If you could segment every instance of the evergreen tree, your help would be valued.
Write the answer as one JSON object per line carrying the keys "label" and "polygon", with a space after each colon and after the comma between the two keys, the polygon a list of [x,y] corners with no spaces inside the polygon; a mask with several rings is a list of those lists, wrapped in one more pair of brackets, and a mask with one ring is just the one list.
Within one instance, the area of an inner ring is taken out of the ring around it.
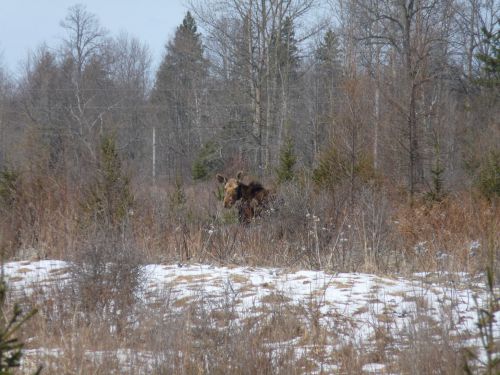
{"label": "evergreen tree", "polygon": [[446,195],[446,191],[444,189],[443,173],[444,175],[445,170],[438,157],[435,163],[434,167],[431,168],[430,173],[431,171],[432,183],[431,190],[425,194],[426,198],[430,201],[441,202]]}
{"label": "evergreen tree", "polygon": [[300,95],[299,77],[300,61],[298,43],[295,36],[295,30],[292,17],[285,17],[280,26],[271,37],[270,44],[270,65],[268,81],[268,89],[266,93],[270,98],[266,104],[270,106],[266,120],[269,131],[271,135],[277,138],[276,149],[269,150],[270,156],[268,162],[273,163],[276,161],[280,164],[280,149],[286,146],[286,142],[285,133],[294,134],[298,126],[295,122],[296,116],[292,115],[294,109],[294,105],[291,98]]}
{"label": "evergreen tree", "polygon": [[295,32],[293,22],[290,17],[286,17],[281,28],[278,40],[274,42],[277,49],[277,61],[279,69],[286,75],[289,77],[295,75],[298,71],[300,61],[299,56],[299,50],[295,36]]}
{"label": "evergreen tree", "polygon": [[[13,371],[21,366],[22,352],[24,344],[19,338],[15,336],[23,325],[38,312],[34,309],[26,313],[25,314],[19,304],[14,305],[12,316],[9,318],[5,315],[4,306],[7,294],[7,284],[3,277],[3,269],[0,278],[0,311],[2,312],[2,316],[0,319],[0,374],[5,375],[10,375],[18,372]],[[35,374],[40,374],[42,369],[40,367]]]}
{"label": "evergreen tree", "polygon": [[336,78],[340,75],[341,68],[340,51],[339,43],[337,37],[330,27],[325,34],[320,44],[316,50],[315,56],[320,70],[327,75],[331,77]]}
{"label": "evergreen tree", "polygon": [[479,170],[479,174],[478,179],[476,183],[478,186],[480,191],[487,199],[492,200],[496,198],[500,197],[500,150],[497,149],[489,152],[481,163]]}
{"label": "evergreen tree", "polygon": [[193,164],[192,169],[192,176],[194,180],[202,180],[207,179],[211,175],[218,169],[222,168],[223,164],[220,154],[218,146],[213,142],[206,142],[203,146],[197,156]]}
{"label": "evergreen tree", "polygon": [[133,206],[134,199],[130,187],[130,179],[124,172],[121,164],[121,160],[118,154],[114,137],[110,136],[106,136],[101,140],[100,151],[100,156],[98,162],[98,173],[96,179],[90,187],[88,195],[83,206],[88,215],[90,220],[96,220],[99,224],[105,228],[121,230],[129,211]]}
{"label": "evergreen tree", "polygon": [[294,151],[294,145],[293,141],[291,137],[287,137],[287,138],[282,148],[280,153],[279,166],[277,170],[278,182],[281,183],[293,180],[294,176],[294,167],[296,163],[296,157]]}
{"label": "evergreen tree", "polygon": [[171,86],[172,83],[177,82],[192,87],[197,79],[201,79],[207,72],[207,63],[203,56],[203,47],[201,39],[201,34],[197,32],[197,28],[196,23],[190,12],[188,11],[181,24],[177,28],[174,38],[166,45],[166,54],[157,73],[155,87],[153,91],[153,95],[155,99],[159,100]]}
{"label": "evergreen tree", "polygon": [[190,12],[188,11],[181,24],[177,28],[174,38],[166,45],[166,53],[157,73],[155,84],[152,93],[152,100],[154,105],[159,108],[157,112],[158,122],[162,127],[158,132],[160,144],[168,145],[167,149],[159,150],[160,158],[163,156],[169,167],[173,167],[177,174],[189,169],[191,162],[190,158],[194,149],[201,146],[203,136],[201,126],[201,115],[200,104],[202,100],[204,83],[208,74],[208,64],[203,55],[203,47],[200,33],[198,33],[196,23]]}
{"label": "evergreen tree", "polygon": [[499,28],[495,31],[489,31],[484,28],[483,27],[482,31],[484,35],[486,44],[490,47],[488,54],[479,54],[478,56],[479,60],[483,62],[484,66],[484,70],[486,77],[480,81],[486,85],[494,87],[500,85],[500,17],[497,21],[497,25]]}
{"label": "evergreen tree", "polygon": [[342,77],[341,51],[339,45],[338,38],[332,29],[328,29],[319,43],[314,54],[315,69],[313,74],[315,83],[317,90],[314,94],[317,105],[317,116],[318,122],[313,137],[313,141],[316,150],[320,150],[331,134],[331,128],[335,117],[341,105],[338,99],[339,95],[339,84]]}
{"label": "evergreen tree", "polygon": [[280,29],[276,30],[271,37],[269,50],[270,56],[271,72],[277,80],[277,83],[288,90],[289,83],[297,81],[300,62],[298,43],[295,37],[295,31],[292,19],[290,17],[286,17],[283,21]]}

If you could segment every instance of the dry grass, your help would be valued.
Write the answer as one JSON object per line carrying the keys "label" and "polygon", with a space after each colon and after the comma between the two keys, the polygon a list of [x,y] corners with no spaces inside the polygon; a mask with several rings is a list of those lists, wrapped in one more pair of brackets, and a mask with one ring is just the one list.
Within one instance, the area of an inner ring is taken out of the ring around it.
{"label": "dry grass", "polygon": [[[104,314],[100,311],[86,308],[83,296],[74,295],[79,281],[70,282],[66,279],[49,288],[36,284],[31,295],[12,295],[9,301],[20,300],[26,306],[39,306],[40,312],[23,327],[22,336],[28,347],[24,371],[40,363],[44,364],[46,373],[63,374],[95,373],[100,374],[187,374],[197,373],[274,374],[286,373],[299,374],[322,373],[361,374],[367,366],[383,366],[380,373],[417,374],[455,374],[462,373],[465,355],[462,348],[471,337],[467,332],[458,333],[453,329],[456,316],[455,305],[430,306],[424,296],[405,296],[405,302],[415,302],[416,312],[410,315],[404,325],[397,323],[392,312],[364,310],[373,316],[373,337],[359,339],[356,322],[335,310],[321,312],[325,302],[320,295],[311,295],[307,303],[296,305],[279,292],[273,291],[246,312],[241,313],[239,295],[228,283],[223,296],[214,299],[200,288],[188,298],[174,297],[168,287],[149,293],[146,304],[141,300],[129,301],[126,314]],[[112,304],[128,299],[131,286],[124,285],[108,300]],[[195,284],[203,280],[199,278],[189,281]]]}
{"label": "dry grass", "polygon": [[[431,204],[424,201],[410,206],[397,194],[379,187],[367,186],[360,190],[354,205],[349,205],[341,188],[334,193],[322,194],[307,186],[283,186],[280,191],[280,205],[276,211],[246,226],[237,225],[235,218],[222,209],[214,194],[215,184],[207,183],[185,188],[185,202],[172,202],[172,187],[139,187],[135,189],[136,205],[130,214],[127,235],[111,241],[106,232],[95,231],[82,237],[79,227],[78,193],[66,193],[60,184],[54,183],[27,194],[11,214],[17,221],[4,218],[0,223],[3,244],[11,258],[25,257],[28,249],[34,249],[29,257],[74,260],[73,283],[62,285],[49,292],[42,290],[21,299],[25,305],[37,305],[41,312],[22,330],[29,349],[45,348],[44,352],[28,352],[26,364],[44,363],[45,373],[92,374],[176,374],[231,373],[235,374],[324,373],[360,374],[367,363],[384,363],[386,373],[418,374],[425,373],[461,373],[464,356],[457,347],[465,338],[453,336],[443,328],[448,322],[430,319],[424,302],[416,301],[423,314],[410,323],[405,334],[392,331],[390,315],[380,319],[373,342],[346,341],[350,323],[340,315],[333,326],[324,325],[320,317],[320,296],[299,309],[277,292],[266,297],[255,311],[259,316],[239,317],[235,312],[237,302],[229,290],[224,302],[213,304],[203,297],[175,300],[166,293],[146,307],[133,298],[141,277],[135,272],[141,263],[207,262],[228,265],[264,266],[370,272],[381,274],[408,274],[418,271],[436,271],[444,277],[450,272],[480,273],[489,265],[498,265],[500,244],[500,207],[467,193],[450,195],[443,202]],[[112,263],[120,265],[116,270],[105,267]]]}
{"label": "dry grass", "polygon": [[[313,187],[305,183],[281,186],[275,210],[247,226],[238,225],[232,212],[223,209],[215,194],[217,186],[215,181],[184,187],[184,201],[173,200],[174,188],[167,186],[138,186],[134,189],[135,205],[130,213],[127,240],[140,252],[142,261],[168,263],[188,261],[213,262],[229,264],[310,268],[340,271],[361,271],[386,274],[421,271],[481,271],[490,261],[490,256],[486,250],[492,241],[497,246],[500,242],[500,206],[468,193],[451,194],[442,202],[429,203],[423,199],[410,206],[398,193],[380,186],[366,185],[359,189],[352,205],[347,198],[349,192],[341,187],[335,192],[315,191]],[[76,192],[68,193],[63,184],[53,180],[43,181],[24,182],[23,192],[12,209],[0,222],[1,240],[8,258],[20,259],[39,258],[72,259],[83,241],[79,218],[82,214],[80,204],[82,197]]]}

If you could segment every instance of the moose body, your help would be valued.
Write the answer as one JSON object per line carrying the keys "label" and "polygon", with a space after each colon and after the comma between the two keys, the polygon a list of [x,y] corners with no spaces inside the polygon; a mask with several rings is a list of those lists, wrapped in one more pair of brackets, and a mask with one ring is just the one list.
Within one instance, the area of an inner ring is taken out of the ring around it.
{"label": "moose body", "polygon": [[224,197],[223,204],[225,208],[232,208],[238,201],[238,218],[240,223],[249,223],[254,217],[259,216],[262,212],[267,207],[271,200],[272,194],[270,190],[263,187],[261,183],[257,181],[251,181],[247,183],[242,182],[243,173],[238,171],[236,178],[227,178],[219,174],[216,176],[219,183],[224,184]]}

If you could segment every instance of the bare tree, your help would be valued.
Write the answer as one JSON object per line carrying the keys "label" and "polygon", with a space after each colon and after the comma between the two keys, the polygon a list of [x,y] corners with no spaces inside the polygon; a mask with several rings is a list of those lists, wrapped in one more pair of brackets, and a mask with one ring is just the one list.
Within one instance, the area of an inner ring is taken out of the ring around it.
{"label": "bare tree", "polygon": [[5,111],[7,107],[7,102],[9,87],[10,86],[8,77],[2,63],[2,54],[0,51],[0,168],[2,168],[6,160],[6,124],[6,120]]}
{"label": "bare tree", "polygon": [[144,168],[146,161],[151,159],[150,137],[151,133],[151,111],[149,107],[149,93],[151,89],[151,55],[148,46],[125,33],[123,33],[111,42],[112,61],[109,70],[112,81],[109,91],[113,92],[114,101],[118,103],[112,110],[108,120],[116,133],[117,143],[123,153],[141,176],[151,175],[149,169]]}
{"label": "bare tree", "polygon": [[77,138],[79,144],[73,159],[77,164],[88,163],[94,163],[96,159],[96,147],[99,137],[103,134],[104,118],[111,110],[119,104],[120,100],[111,97],[101,84],[107,80],[106,76],[113,58],[107,33],[100,25],[96,16],[86,10],[84,5],[76,5],[68,9],[68,13],[61,25],[67,32],[62,53],[67,68],[65,72],[71,85],[68,92],[72,97],[68,104],[73,136]]}
{"label": "bare tree", "polygon": [[83,71],[85,66],[93,57],[99,53],[104,44],[107,35],[107,31],[101,27],[97,18],[95,15],[87,11],[85,6],[81,4],[77,4],[68,9],[68,13],[64,20],[59,24],[66,30],[68,34],[64,42],[65,53],[70,55],[76,66],[76,83],[78,84],[82,78]]}
{"label": "bare tree", "polygon": [[[277,92],[276,78],[279,73],[276,63],[278,50],[272,48],[273,42],[282,31],[286,19],[291,24],[298,24],[315,6],[316,0],[295,0],[291,1],[275,0],[241,0],[235,1],[217,0],[206,2],[192,1],[191,6],[194,12],[207,28],[210,37],[219,40],[223,39],[226,43],[219,43],[227,49],[218,54],[223,57],[223,63],[227,65],[227,57],[233,57],[233,63],[240,65],[240,70],[245,91],[251,104],[251,116],[252,132],[247,141],[255,146],[254,154],[254,163],[261,175],[268,166],[271,159],[269,150],[272,143],[271,135],[276,125],[273,121],[273,105]],[[225,24],[219,21],[236,18],[239,22],[242,37],[239,42],[232,45],[227,44],[235,39],[226,34],[229,29],[220,27]],[[227,53],[228,47],[233,52]]]}
{"label": "bare tree", "polygon": [[423,150],[423,119],[427,110],[421,100],[425,84],[441,75],[444,61],[435,59],[437,51],[446,46],[447,40],[446,29],[437,29],[436,25],[449,22],[450,12],[441,12],[446,6],[446,1],[431,0],[385,1],[353,0],[348,9],[354,14],[358,27],[354,39],[359,43],[380,46],[377,50],[377,60],[385,67],[376,74],[380,76],[378,82],[382,94],[407,125],[401,129],[405,140],[401,144],[408,154],[407,165],[408,190],[412,197],[422,184],[424,177]]}

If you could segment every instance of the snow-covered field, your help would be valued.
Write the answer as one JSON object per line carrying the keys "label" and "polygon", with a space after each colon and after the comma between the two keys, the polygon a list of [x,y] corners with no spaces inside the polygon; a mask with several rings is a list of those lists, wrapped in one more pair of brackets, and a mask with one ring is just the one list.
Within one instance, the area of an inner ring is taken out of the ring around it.
{"label": "snow-covered field", "polygon": [[[182,301],[178,306],[207,301],[222,303],[230,299],[236,314],[235,321],[262,314],[264,307],[279,303],[314,311],[318,314],[320,324],[334,326],[342,342],[369,343],[375,340],[377,328],[381,326],[389,327],[392,332],[404,332],[424,315],[438,325],[444,325],[451,335],[473,337],[477,331],[477,301],[480,305],[485,288],[483,284],[470,280],[464,275],[415,274],[410,278],[392,278],[360,273],[342,273],[332,274],[321,271],[289,270],[274,268],[220,267],[204,264],[152,265],[143,266],[144,284],[140,297],[145,304],[162,302],[165,297],[171,301]],[[45,260],[34,262],[7,262],[4,267],[5,276],[13,293],[22,292],[27,295],[32,287],[49,287],[56,283],[67,282],[70,278],[70,264],[56,260]],[[362,370],[367,373],[386,373],[384,363],[366,363]],[[274,343],[273,345],[295,345],[297,353],[308,351],[306,346],[299,348],[298,339],[285,343]],[[497,312],[496,332],[500,332],[500,312]],[[329,369],[335,373],[335,365]]]}

